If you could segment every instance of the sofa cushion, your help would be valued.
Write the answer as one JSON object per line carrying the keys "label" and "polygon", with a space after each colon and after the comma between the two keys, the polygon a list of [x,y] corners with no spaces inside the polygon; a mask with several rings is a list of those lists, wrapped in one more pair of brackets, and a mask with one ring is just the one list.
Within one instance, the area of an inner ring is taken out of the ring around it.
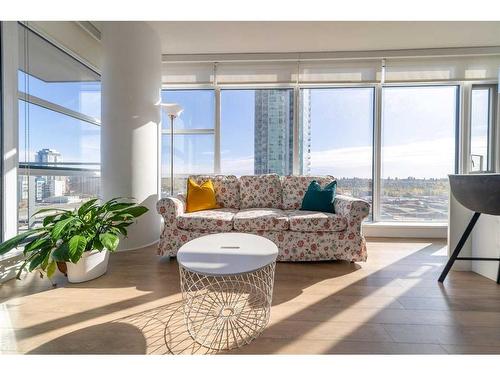
{"label": "sofa cushion", "polygon": [[340,215],[331,213],[313,211],[291,210],[287,212],[289,219],[289,227],[291,231],[300,232],[329,232],[342,231],[347,228],[347,222],[346,218]]}
{"label": "sofa cushion", "polygon": [[200,185],[196,183],[192,178],[188,178],[187,184],[186,201],[186,212],[193,212],[197,211],[215,209],[219,208],[216,201],[215,193],[213,185],[212,180],[208,180]]}
{"label": "sofa cushion", "polygon": [[315,180],[319,183],[322,188],[336,179],[332,176],[284,176],[282,181],[283,199],[283,209],[288,210],[294,210],[300,208],[305,194],[311,182]]}
{"label": "sofa cushion", "polygon": [[247,232],[263,230],[274,231],[280,231],[287,230],[289,227],[287,214],[283,211],[279,209],[269,208],[255,208],[251,209],[245,209],[236,213],[233,220],[233,228],[237,231]]}
{"label": "sofa cushion", "polygon": [[190,230],[219,231],[224,232],[231,231],[233,227],[233,218],[237,210],[228,208],[223,208],[219,209],[207,210],[181,214],[176,219],[177,227],[181,229]]}
{"label": "sofa cushion", "polygon": [[240,209],[251,208],[281,208],[282,204],[282,191],[280,179],[277,174],[265,174],[267,175],[244,176],[240,177]]}
{"label": "sofa cushion", "polygon": [[210,179],[213,183],[216,197],[216,201],[220,208],[233,208],[238,209],[240,206],[240,194],[239,181],[237,177],[233,175],[194,175],[190,176],[196,183],[200,185],[206,181]]}

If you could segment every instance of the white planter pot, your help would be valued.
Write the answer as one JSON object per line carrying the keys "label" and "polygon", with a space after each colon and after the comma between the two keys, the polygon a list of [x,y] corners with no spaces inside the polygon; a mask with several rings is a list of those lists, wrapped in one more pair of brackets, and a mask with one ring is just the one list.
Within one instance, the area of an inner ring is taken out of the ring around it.
{"label": "white planter pot", "polygon": [[68,262],[67,265],[67,273],[68,281],[72,283],[78,283],[91,280],[101,276],[106,273],[109,257],[109,252],[105,250],[100,252],[95,250],[89,252],[85,252],[80,260],[76,264]]}

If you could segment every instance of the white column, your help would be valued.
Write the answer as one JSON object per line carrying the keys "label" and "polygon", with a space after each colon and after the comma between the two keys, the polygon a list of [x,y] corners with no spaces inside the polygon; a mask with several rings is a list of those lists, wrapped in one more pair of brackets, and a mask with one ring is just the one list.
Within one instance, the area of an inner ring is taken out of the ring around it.
{"label": "white column", "polygon": [[160,228],[160,218],[154,206],[159,198],[159,180],[158,127],[160,123],[160,107],[156,105],[160,101],[161,79],[161,50],[159,36],[146,22],[104,22],[102,35],[103,47],[102,91],[101,167],[101,175],[103,200],[118,196],[135,198],[137,202],[148,207],[150,211],[139,218],[137,223],[130,227],[128,238],[123,240],[120,245],[121,250],[139,248],[153,243],[159,240]]}

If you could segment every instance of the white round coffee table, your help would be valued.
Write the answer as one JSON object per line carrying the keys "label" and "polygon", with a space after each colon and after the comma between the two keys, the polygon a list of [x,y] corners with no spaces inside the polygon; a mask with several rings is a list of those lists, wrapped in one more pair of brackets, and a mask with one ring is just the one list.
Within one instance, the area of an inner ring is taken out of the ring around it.
{"label": "white round coffee table", "polygon": [[266,326],[269,320],[274,278],[275,263],[279,248],[271,241],[256,235],[243,233],[220,233],[200,237],[185,244],[178,251],[177,258],[179,266],[185,318],[189,333],[198,344],[217,350],[227,350],[247,344],[259,335]]}

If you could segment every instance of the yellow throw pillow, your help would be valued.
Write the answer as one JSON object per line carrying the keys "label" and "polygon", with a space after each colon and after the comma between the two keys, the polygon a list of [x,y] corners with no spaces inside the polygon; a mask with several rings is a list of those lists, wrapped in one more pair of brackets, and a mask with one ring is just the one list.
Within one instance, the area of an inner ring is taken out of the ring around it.
{"label": "yellow throw pillow", "polygon": [[202,185],[198,185],[193,179],[189,178],[187,184],[186,207],[186,212],[192,212],[204,210],[220,208],[219,207],[216,202],[215,192],[212,181],[210,180],[205,181]]}

